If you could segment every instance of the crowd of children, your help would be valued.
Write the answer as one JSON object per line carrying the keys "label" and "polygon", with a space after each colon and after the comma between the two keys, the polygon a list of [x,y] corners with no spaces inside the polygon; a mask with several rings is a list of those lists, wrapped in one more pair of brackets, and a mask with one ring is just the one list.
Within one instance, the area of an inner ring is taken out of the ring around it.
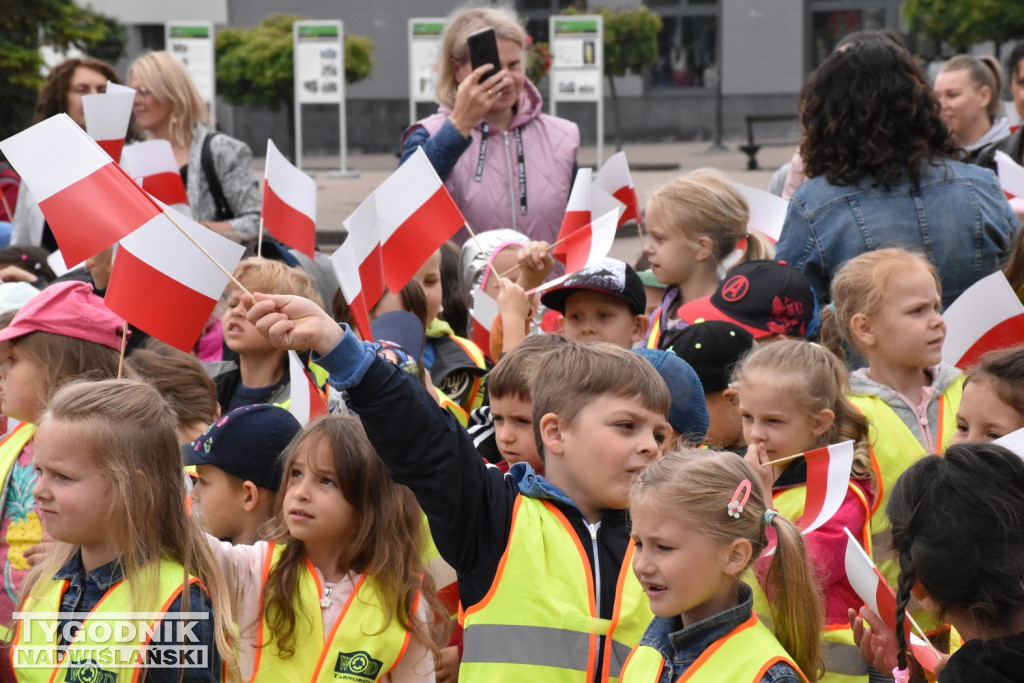
{"label": "crowd of children", "polygon": [[[1024,657],[1024,455],[992,442],[1024,429],[1024,345],[987,352],[966,372],[943,361],[942,275],[925,255],[893,245],[850,257],[821,293],[799,269],[775,259],[772,243],[754,229],[742,194],[719,172],[702,168],[654,192],[646,206],[644,252],[636,266],[608,257],[560,279],[552,245],[503,228],[438,248],[403,287],[372,302],[370,341],[355,333],[339,292],[313,261],[274,244],[240,263],[194,353],[183,353],[133,330],[103,303],[111,250],[90,259],[91,282],[58,280],[0,319],[0,476],[0,680],[292,681],[642,683],[749,681],[753,683],[1017,680]],[[895,590],[895,609],[868,609],[862,587],[848,575],[851,542],[860,543]],[[853,456],[838,491],[822,489],[819,454],[847,441]],[[111,649],[108,635],[129,615],[145,615],[135,637]],[[811,508],[834,498],[831,515],[809,528]],[[493,320],[480,319],[474,300],[494,299]],[[182,659],[154,668],[147,657],[166,652]],[[184,646],[200,647],[207,656],[186,666]],[[915,644],[938,649],[937,662],[920,660]],[[199,623],[184,634],[169,627],[186,616]],[[321,409],[300,413],[297,390]],[[929,643],[910,638],[909,621]]]}

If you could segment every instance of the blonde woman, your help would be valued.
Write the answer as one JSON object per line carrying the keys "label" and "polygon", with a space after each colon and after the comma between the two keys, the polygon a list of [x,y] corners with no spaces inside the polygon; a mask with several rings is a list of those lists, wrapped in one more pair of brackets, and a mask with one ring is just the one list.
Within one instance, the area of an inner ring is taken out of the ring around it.
{"label": "blonde woman", "polygon": [[[138,127],[147,132],[149,139],[165,139],[171,143],[187,191],[190,207],[195,219],[215,231],[252,236],[257,234],[261,207],[261,194],[253,171],[252,152],[246,143],[208,129],[206,108],[182,61],[166,52],[152,52],[140,57],[132,64],[129,74],[129,85],[137,90],[133,110]],[[204,164],[204,154],[209,163]]]}
{"label": "blonde woman", "polygon": [[[580,133],[575,123],[543,114],[540,91],[526,78],[524,49],[528,39],[520,19],[506,8],[468,8],[457,11],[448,19],[438,65],[437,99],[440,106],[437,113],[412,125],[403,135],[402,163],[421,146],[471,226],[478,232],[508,227],[526,235],[532,240],[552,242],[556,239],[575,172]],[[495,29],[500,64],[498,73],[484,80],[490,65],[472,69],[467,41],[470,35],[485,28]]]}
{"label": "blonde woman", "polygon": [[990,56],[979,58],[969,55],[957,55],[948,61],[935,80],[934,93],[940,105],[940,117],[948,128],[955,143],[964,149],[967,154],[966,162],[975,162],[982,149],[996,142],[1000,142],[1010,134],[1009,122],[1005,116],[1001,96],[1002,71],[997,60]]}

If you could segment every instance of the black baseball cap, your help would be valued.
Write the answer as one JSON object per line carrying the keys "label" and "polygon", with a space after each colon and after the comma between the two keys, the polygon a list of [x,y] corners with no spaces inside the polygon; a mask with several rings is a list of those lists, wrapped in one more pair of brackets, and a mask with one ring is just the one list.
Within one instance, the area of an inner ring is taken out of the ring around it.
{"label": "black baseball cap", "polygon": [[617,259],[606,258],[569,276],[562,284],[552,288],[541,296],[542,305],[564,314],[566,300],[573,293],[584,290],[602,292],[625,302],[634,316],[644,314],[646,310],[646,295],[643,283],[636,271],[626,263]]}
{"label": "black baseball cap", "polygon": [[754,337],[744,328],[726,321],[706,320],[672,333],[666,340],[666,348],[690,364],[700,379],[705,394],[720,392],[728,388],[733,370],[736,364],[754,345]]}
{"label": "black baseball cap", "polygon": [[280,460],[281,453],[301,429],[300,423],[289,411],[278,406],[267,404],[253,404],[236,408],[220,418],[193,442],[182,447],[185,465],[212,465],[244,481],[251,481],[258,486],[274,491],[280,488],[283,464]]}
{"label": "black baseball cap", "polygon": [[739,264],[730,270],[711,296],[695,300],[683,305],[678,312],[679,319],[689,323],[695,323],[701,320],[724,320],[740,326],[757,338],[776,334],[805,337],[815,315],[816,305],[814,290],[802,272],[782,262],[769,260],[754,260]]}

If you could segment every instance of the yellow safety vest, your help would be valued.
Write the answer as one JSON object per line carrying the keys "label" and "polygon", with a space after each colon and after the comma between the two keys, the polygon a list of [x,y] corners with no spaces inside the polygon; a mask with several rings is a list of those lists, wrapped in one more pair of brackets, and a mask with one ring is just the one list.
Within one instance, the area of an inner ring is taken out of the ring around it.
{"label": "yellow safety vest", "polygon": [[[893,486],[901,474],[915,462],[928,454],[917,438],[890,406],[878,397],[854,394],[848,397],[868,420],[870,427],[871,463],[874,470],[877,490],[872,511],[871,525],[872,537],[872,555],[880,571],[893,587],[897,585],[899,570],[892,548],[891,527],[885,511]],[[955,416],[959,406],[963,388],[963,377],[960,377],[947,388],[939,399],[937,442],[937,452],[942,453],[948,445],[956,429]]]}
{"label": "yellow safety vest", "polygon": [[[294,637],[295,652],[290,658],[283,658],[261,614],[251,681],[310,683],[314,681],[349,681],[360,683],[379,680],[393,669],[407,650],[411,635],[392,614],[386,612],[378,583],[364,573],[360,577],[329,634],[325,639],[320,601],[323,591],[318,574],[307,557],[305,571],[300,571],[297,594],[294,606],[296,617]],[[285,546],[270,543],[268,547],[261,580],[261,603],[270,569],[279,561]],[[419,593],[411,609],[415,614],[420,598]]]}
{"label": "yellow safety vest", "polygon": [[[825,669],[824,675],[819,679],[819,683],[867,683],[869,674],[868,663],[862,658],[853,638],[852,630],[848,623],[827,625],[821,630],[821,653]],[[783,517],[796,521],[803,515],[806,498],[806,485],[799,485],[785,488],[773,493],[773,504]],[[870,554],[870,520],[871,508],[862,491],[851,482],[848,486],[862,504],[865,514],[865,523],[861,529],[852,531]],[[759,584],[754,580],[754,609],[770,622],[771,614],[767,599]]]}
{"label": "yellow safety vest", "polygon": [[646,343],[646,348],[651,349],[657,349],[661,334],[660,320],[662,307],[660,306],[653,312],[653,321],[650,326]]}
{"label": "yellow safety vest", "polygon": [[[786,662],[798,672],[803,680],[807,680],[769,629],[752,613],[748,619],[721,638],[713,642],[687,669],[676,682],[701,683],[760,683],[766,671],[778,662]],[[665,662],[660,652],[651,646],[639,646],[630,655],[623,670],[621,683],[657,683],[661,675]]]}
{"label": "yellow safety vest", "polygon": [[[589,683],[596,680],[617,682],[623,663],[653,617],[647,599],[631,568],[634,549],[631,541],[615,580],[616,598],[611,619],[600,619],[594,576],[587,553],[567,518],[550,502],[519,495],[516,499],[509,539],[492,584],[485,598],[462,613],[465,646],[459,678],[463,683],[507,681],[544,681],[548,683]],[[600,639],[604,639],[603,657],[598,661]],[[610,577],[597,576],[596,581],[604,584]]]}
{"label": "yellow safety vest", "polygon": [[[127,620],[136,626],[128,629],[123,614],[135,612],[164,613],[183,591],[185,572],[179,563],[164,559],[145,566],[133,582],[144,587],[155,579],[159,589],[151,595],[139,590],[141,603],[132,600],[128,583],[123,580],[111,586],[82,623],[75,638],[61,656],[58,649],[58,636],[53,627],[57,621],[62,597],[69,584],[67,580],[51,580],[34,589],[20,607],[20,611],[37,614],[26,628],[25,619],[17,621],[11,649],[12,662],[18,682],[24,683],[42,681],[136,681],[144,668],[134,665],[140,657],[144,662],[152,628],[159,628],[158,620]],[[41,667],[37,665],[48,662],[55,666]],[[89,640],[95,634],[100,634],[100,640]],[[189,577],[189,583],[199,582],[195,577]],[[121,642],[120,635],[133,638]],[[137,628],[143,622],[149,628]],[[180,650],[180,644],[175,644],[173,649]]]}

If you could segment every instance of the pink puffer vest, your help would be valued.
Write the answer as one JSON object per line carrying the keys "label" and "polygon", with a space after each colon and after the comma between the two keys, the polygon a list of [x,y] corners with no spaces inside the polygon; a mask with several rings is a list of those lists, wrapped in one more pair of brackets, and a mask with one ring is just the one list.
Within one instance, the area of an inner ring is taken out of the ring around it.
{"label": "pink puffer vest", "polygon": [[[474,179],[480,154],[483,121],[478,122],[471,133],[472,141],[459,159],[445,184],[473,231],[480,232],[502,228],[513,228],[534,240],[555,241],[563,218],[571,186],[573,169],[579,144],[579,132],[575,123],[541,113],[541,95],[528,80],[520,97],[518,110],[507,132],[489,128],[483,168],[480,180]],[[527,211],[525,215],[520,212],[518,160],[519,152],[515,132],[517,128],[521,130],[525,168]],[[412,125],[402,137],[421,127],[433,135],[440,129],[451,111],[442,106],[436,114]]]}

